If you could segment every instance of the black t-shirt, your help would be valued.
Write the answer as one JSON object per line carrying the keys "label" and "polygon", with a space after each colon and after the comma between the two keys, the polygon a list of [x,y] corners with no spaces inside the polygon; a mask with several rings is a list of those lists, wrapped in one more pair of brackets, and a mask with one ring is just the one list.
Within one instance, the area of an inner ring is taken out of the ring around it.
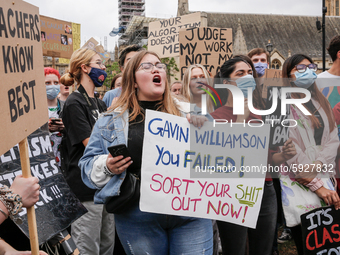
{"label": "black t-shirt", "polygon": [[[142,159],[143,142],[144,136],[145,113],[143,114],[137,115],[136,119],[130,122],[129,123],[128,139],[127,146],[131,156],[133,163],[129,166],[128,171],[132,173],[140,176]],[[158,108],[160,101],[139,101],[139,104],[143,110],[144,113],[146,109],[155,110]]]}
{"label": "black t-shirt", "polygon": [[81,175],[81,171],[77,164],[83,155],[85,148],[82,141],[90,137],[93,127],[99,116],[98,114],[107,110],[105,103],[99,99],[95,98],[89,98],[91,102],[96,110],[91,109],[89,105],[82,94],[75,90],[67,99],[64,105],[62,118],[65,128],[66,134],[63,138],[62,145],[62,166],[64,175],[70,187],[77,197],[82,201],[93,201],[95,190],[89,188],[82,182]]}
{"label": "black t-shirt", "polygon": [[3,239],[14,248],[18,250],[19,251],[23,251],[30,250],[30,242],[29,240],[23,232],[17,227],[13,221],[8,218],[8,219],[4,221],[1,225],[0,230],[0,237]]}

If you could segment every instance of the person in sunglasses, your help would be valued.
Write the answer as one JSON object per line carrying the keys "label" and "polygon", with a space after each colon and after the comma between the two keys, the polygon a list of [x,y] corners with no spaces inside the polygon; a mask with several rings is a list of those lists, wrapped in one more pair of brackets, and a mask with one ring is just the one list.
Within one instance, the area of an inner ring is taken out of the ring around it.
{"label": "person in sunglasses", "polygon": [[[293,184],[296,180],[297,185],[287,185],[281,182],[282,191],[290,191],[284,196],[282,196],[283,204],[287,226],[291,228],[293,238],[297,247],[298,255],[303,254],[303,245],[300,215],[305,212],[306,207],[310,210],[323,205],[335,205],[335,209],[340,209],[340,204],[339,197],[334,188],[334,181],[332,175],[334,171],[335,160],[339,144],[339,140],[335,123],[335,119],[329,102],[319,90],[315,82],[317,78],[316,72],[317,66],[310,57],[302,54],[295,54],[286,60],[283,66],[282,73],[284,80],[284,85],[288,87],[296,87],[309,90],[311,94],[311,98],[307,103],[303,104],[311,115],[304,115],[301,110],[291,104],[289,119],[296,121],[296,125],[291,121],[289,132],[289,138],[293,141],[297,154],[292,158],[285,162],[292,170],[295,165],[299,168],[299,172],[289,172],[289,178]],[[304,93],[291,93],[291,97],[295,99],[304,98]],[[302,197],[307,197],[304,192],[312,192],[311,196],[307,201],[303,201]],[[317,169],[322,170],[325,174],[321,176]],[[306,190],[303,186],[310,188]],[[297,208],[301,208],[301,213]]]}

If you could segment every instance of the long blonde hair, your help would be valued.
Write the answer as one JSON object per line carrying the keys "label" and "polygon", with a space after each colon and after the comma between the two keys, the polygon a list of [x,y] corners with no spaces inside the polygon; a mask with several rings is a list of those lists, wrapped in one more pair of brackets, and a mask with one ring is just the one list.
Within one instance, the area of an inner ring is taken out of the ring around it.
{"label": "long blonde hair", "polygon": [[[193,96],[190,89],[190,85],[192,69],[196,68],[200,68],[202,71],[207,81],[208,85],[210,85],[210,76],[208,72],[203,65],[199,64],[192,64],[194,65],[190,65],[186,70],[183,76],[183,96],[189,100],[191,102],[193,102],[192,98]],[[207,97],[207,109],[209,113],[213,112],[214,110],[212,101],[210,97]]]}
{"label": "long blonde hair", "polygon": [[69,68],[69,72],[65,73],[61,78],[60,80],[63,85],[68,86],[72,86],[75,82],[79,85],[81,80],[82,74],[81,69],[81,65],[86,64],[84,65],[89,65],[92,59],[97,53],[93,50],[86,48],[82,48],[73,52],[73,53],[70,60]]}
{"label": "long blonde hair", "polygon": [[[156,53],[149,51],[141,51],[134,56],[127,64],[124,70],[122,78],[122,92],[116,103],[113,105],[112,109],[118,108],[122,111],[118,116],[122,115],[126,110],[129,110],[129,120],[130,122],[136,119],[137,116],[141,114],[144,115],[143,111],[139,105],[137,94],[137,88],[135,88],[136,80],[135,74],[140,66],[142,60],[146,55],[150,54],[155,56],[159,59],[158,55]],[[180,112],[173,100],[171,96],[170,88],[167,80],[165,78],[165,88],[162,101],[160,102],[157,110],[167,113],[175,115],[180,116]]]}

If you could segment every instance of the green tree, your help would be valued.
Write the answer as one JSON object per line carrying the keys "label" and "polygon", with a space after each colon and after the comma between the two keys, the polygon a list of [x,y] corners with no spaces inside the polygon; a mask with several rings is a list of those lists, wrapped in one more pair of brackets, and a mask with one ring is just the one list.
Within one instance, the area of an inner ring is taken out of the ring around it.
{"label": "green tree", "polygon": [[162,57],[161,62],[167,64],[167,70],[166,70],[168,82],[170,83],[170,81],[171,77],[175,77],[175,80],[178,80],[178,78],[174,76],[176,72],[179,72],[179,69],[174,58],[172,57],[170,58],[163,58]]}
{"label": "green tree", "polygon": [[111,65],[107,65],[106,68],[107,77],[104,83],[104,87],[105,85],[108,89],[109,90],[111,86],[111,82],[115,75],[116,75],[121,72],[119,66],[118,62],[113,62],[113,64]]}

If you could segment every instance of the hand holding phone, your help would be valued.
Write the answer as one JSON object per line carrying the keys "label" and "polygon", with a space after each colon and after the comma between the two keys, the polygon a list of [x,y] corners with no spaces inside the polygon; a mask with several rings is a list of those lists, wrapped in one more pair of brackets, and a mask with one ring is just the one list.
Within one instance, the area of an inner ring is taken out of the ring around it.
{"label": "hand holding phone", "polygon": [[[118,144],[120,145],[116,145],[108,147],[108,151],[109,151],[112,157],[108,157],[106,162],[106,166],[111,173],[116,174],[120,174],[128,168],[133,162],[131,158],[130,154],[125,144]],[[122,158],[116,158],[120,156]]]}
{"label": "hand holding phone", "polygon": [[113,157],[121,156],[122,154],[123,158],[130,157],[131,157],[129,152],[125,144],[119,144],[117,145],[116,145],[108,147],[108,149],[110,153],[112,156]]}
{"label": "hand holding phone", "polygon": [[60,122],[63,120],[60,118],[51,118],[52,125],[53,124],[59,125],[55,122]]}

